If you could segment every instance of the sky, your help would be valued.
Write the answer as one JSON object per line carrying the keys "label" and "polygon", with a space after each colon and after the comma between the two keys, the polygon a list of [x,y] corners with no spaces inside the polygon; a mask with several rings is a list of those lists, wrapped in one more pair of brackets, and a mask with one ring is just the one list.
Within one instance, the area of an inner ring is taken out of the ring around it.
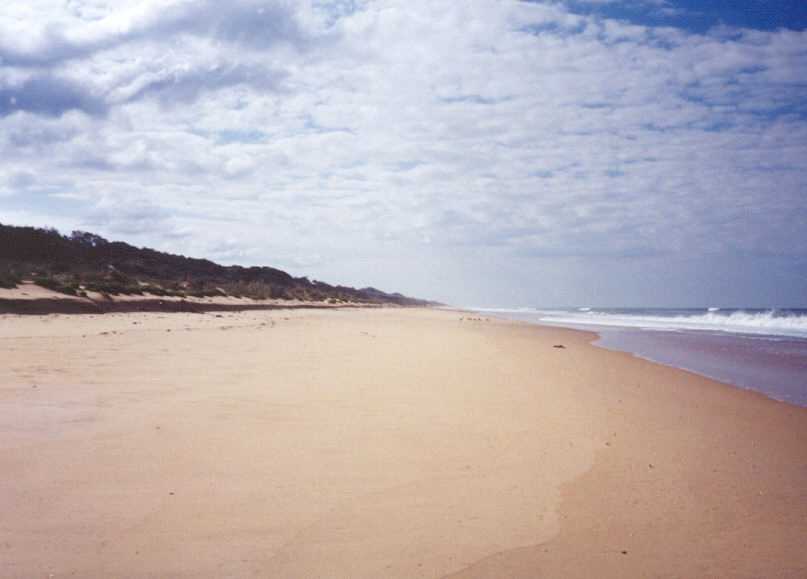
{"label": "sky", "polygon": [[230,264],[269,265],[331,283],[375,287],[462,306],[807,306],[807,3],[802,0],[463,0],[230,0],[145,0],[136,3],[105,0],[10,0],[0,12],[0,223],[88,230],[113,239]]}

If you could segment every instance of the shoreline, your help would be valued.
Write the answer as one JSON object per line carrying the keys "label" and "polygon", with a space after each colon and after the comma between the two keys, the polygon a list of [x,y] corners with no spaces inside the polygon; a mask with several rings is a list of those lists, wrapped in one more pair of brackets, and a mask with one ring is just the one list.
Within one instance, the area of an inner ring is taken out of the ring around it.
{"label": "shoreline", "polygon": [[695,368],[685,366],[655,358],[650,355],[644,355],[638,352],[613,346],[597,343],[604,339],[601,333],[598,337],[592,344],[593,346],[614,352],[620,352],[629,354],[635,358],[643,360],[659,365],[671,368],[726,385],[732,388],[760,395],[769,400],[801,408],[807,407],[807,402],[804,403],[779,397],[770,392],[763,390],[759,386],[746,385],[723,378],[717,375],[709,374]]}
{"label": "shoreline", "polygon": [[[497,553],[455,573],[444,579],[492,579],[503,576],[513,579],[528,579],[535,576],[589,578],[596,568],[596,576],[615,579],[625,577],[684,577],[705,576],[746,578],[772,576],[796,579],[807,575],[807,555],[797,562],[790,561],[788,553],[797,552],[800,539],[807,531],[804,514],[791,514],[783,534],[764,541],[742,540],[742,547],[753,552],[740,555],[740,545],[730,543],[749,529],[719,529],[733,539],[716,538],[715,533],[722,525],[718,520],[700,521],[697,525],[678,520],[682,527],[664,525],[664,517],[632,512],[653,501],[674,521],[680,504],[662,504],[671,490],[669,480],[660,485],[666,488],[654,495],[643,488],[649,480],[631,480],[643,466],[653,472],[659,469],[658,462],[637,464],[635,447],[623,453],[617,465],[612,459],[614,444],[606,441],[606,447],[596,451],[594,463],[583,475],[562,485],[562,519],[577,519],[549,542],[519,547]],[[663,375],[691,384],[696,390],[682,393],[686,398],[701,393],[718,402],[722,411],[737,401],[749,415],[742,421],[752,433],[760,420],[765,420],[767,430],[778,428],[767,421],[786,417],[799,427],[779,434],[779,441],[791,443],[801,472],[795,475],[807,485],[807,408],[772,398],[759,391],[743,388],[688,370],[646,359],[631,352],[605,348],[596,344],[600,334],[593,330],[557,326],[499,317],[502,321],[550,331],[557,330],[578,335],[593,349],[626,362],[659,369]],[[721,489],[709,491],[710,500],[722,493],[731,493],[735,509],[744,513],[733,521],[742,526],[748,513],[747,500],[767,495],[769,491],[762,485],[742,496],[737,478],[707,482],[704,487],[717,486]],[[761,436],[751,436],[752,444],[744,448],[757,456],[747,458],[743,475],[754,477],[759,474],[759,458],[765,446]],[[709,472],[720,473],[718,453],[710,449],[703,453],[716,460],[706,460],[697,478],[708,481]],[[707,550],[711,564],[722,558],[724,567],[715,567],[685,558],[704,556],[703,542],[715,543],[714,551]],[[791,505],[806,513],[807,493],[793,486]],[[690,440],[690,446],[715,445],[716,440],[704,437],[704,441]],[[636,431],[633,441],[639,441],[648,431]],[[626,542],[622,544],[613,534],[616,527]],[[643,559],[627,561],[637,550]],[[679,394],[667,391],[665,403]],[[697,472],[702,465],[690,463],[687,467]],[[701,518],[697,506],[689,517]],[[714,418],[726,422],[726,416],[712,414]],[[661,428],[654,424],[651,433],[656,434]],[[732,438],[724,432],[719,442]],[[655,441],[651,440],[645,446],[649,451]],[[640,499],[631,498],[634,493],[645,496]],[[704,523],[711,523],[712,529],[703,529]],[[699,402],[694,402],[690,410],[699,408]],[[740,455],[739,448],[730,455]]]}
{"label": "shoreline", "polygon": [[468,312],[417,308],[350,309],[225,312],[219,317],[188,314],[129,313],[104,316],[8,316],[0,323],[0,349],[11,362],[0,369],[0,466],[9,476],[0,482],[0,506],[7,515],[0,527],[0,574],[14,578],[40,574],[131,577],[181,575],[384,577],[524,578],[537,576],[598,577],[765,576],[798,577],[807,572],[807,557],[798,540],[807,530],[807,409],[776,402],[763,395],[593,345],[596,333],[499,319],[469,319]]}
{"label": "shoreline", "polygon": [[807,385],[802,378],[807,370],[807,339],[773,335],[725,333],[703,330],[649,330],[639,327],[617,326],[599,326],[569,323],[564,325],[545,320],[532,320],[519,315],[510,316],[503,312],[477,312],[504,320],[510,320],[552,328],[561,328],[590,333],[596,336],[591,345],[610,351],[627,353],[637,358],[722,383],[737,389],[759,393],[772,400],[800,407],[807,407]]}

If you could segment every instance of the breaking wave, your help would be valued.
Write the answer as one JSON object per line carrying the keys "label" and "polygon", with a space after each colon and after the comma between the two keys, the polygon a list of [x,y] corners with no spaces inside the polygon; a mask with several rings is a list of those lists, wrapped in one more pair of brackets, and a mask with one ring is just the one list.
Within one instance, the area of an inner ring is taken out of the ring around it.
{"label": "breaking wave", "polygon": [[681,331],[704,331],[771,336],[798,337],[807,339],[807,310],[752,310],[712,308],[696,310],[665,310],[641,309],[599,310],[584,308],[564,310],[543,310],[522,308],[517,310],[499,309],[495,312],[515,314],[519,317],[527,316],[533,320],[562,325],[604,326],[638,328],[650,330]]}

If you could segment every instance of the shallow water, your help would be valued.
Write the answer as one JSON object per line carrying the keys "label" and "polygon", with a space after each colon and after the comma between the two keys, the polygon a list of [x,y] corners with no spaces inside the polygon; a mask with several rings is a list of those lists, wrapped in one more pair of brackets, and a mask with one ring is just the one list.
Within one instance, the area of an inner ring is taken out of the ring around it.
{"label": "shallow water", "polygon": [[719,334],[703,332],[682,332],[646,331],[631,329],[599,329],[600,338],[594,344],[608,349],[630,352],[640,357],[698,373],[733,385],[758,391],[772,398],[807,407],[807,339],[774,339],[756,336]]}

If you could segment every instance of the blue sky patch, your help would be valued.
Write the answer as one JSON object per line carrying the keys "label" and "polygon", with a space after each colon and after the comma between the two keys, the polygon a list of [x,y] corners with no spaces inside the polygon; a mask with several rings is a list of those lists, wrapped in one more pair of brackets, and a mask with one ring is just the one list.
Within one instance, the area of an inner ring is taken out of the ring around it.
{"label": "blue sky patch", "polygon": [[658,26],[673,26],[693,32],[701,33],[718,26],[736,27],[763,30],[774,30],[783,28],[801,30],[807,28],[807,3],[803,0],[697,0],[636,1],[593,2],[583,0],[571,0],[565,4],[572,11],[579,14],[594,14],[604,17],[628,21],[639,25]]}

